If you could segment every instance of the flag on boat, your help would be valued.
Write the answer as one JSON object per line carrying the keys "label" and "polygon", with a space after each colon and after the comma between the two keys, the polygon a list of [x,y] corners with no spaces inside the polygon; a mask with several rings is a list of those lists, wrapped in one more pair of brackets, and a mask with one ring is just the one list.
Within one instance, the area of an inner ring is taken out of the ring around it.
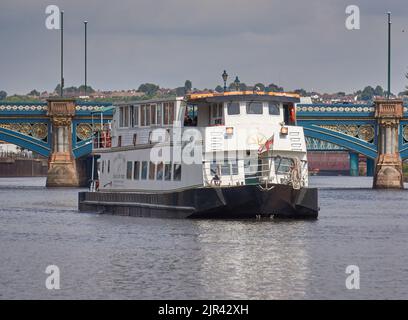
{"label": "flag on boat", "polygon": [[258,150],[258,154],[261,154],[270,150],[272,145],[273,145],[274,141],[274,133],[264,144],[260,145],[259,149]]}

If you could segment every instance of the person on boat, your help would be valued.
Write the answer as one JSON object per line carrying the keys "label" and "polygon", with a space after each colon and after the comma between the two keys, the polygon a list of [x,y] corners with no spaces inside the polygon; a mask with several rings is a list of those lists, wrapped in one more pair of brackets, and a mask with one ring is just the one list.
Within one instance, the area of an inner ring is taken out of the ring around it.
{"label": "person on boat", "polygon": [[211,183],[217,186],[219,186],[221,182],[221,181],[218,175],[216,174],[215,174],[211,181]]}

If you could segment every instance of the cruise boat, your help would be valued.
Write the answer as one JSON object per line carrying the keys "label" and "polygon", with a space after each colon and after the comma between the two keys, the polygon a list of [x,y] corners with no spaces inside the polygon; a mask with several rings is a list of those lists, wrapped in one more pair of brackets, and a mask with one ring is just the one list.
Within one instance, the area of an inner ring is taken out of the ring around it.
{"label": "cruise boat", "polygon": [[297,94],[248,91],[190,94],[184,97],[139,101],[115,106],[111,125],[98,133],[94,146],[93,154],[98,157],[98,179],[89,192],[79,192],[79,211],[109,213],[121,215],[172,218],[238,219],[265,218],[318,218],[318,189],[308,187],[308,169],[306,143],[302,127],[296,125],[296,111],[295,104],[300,100]]}

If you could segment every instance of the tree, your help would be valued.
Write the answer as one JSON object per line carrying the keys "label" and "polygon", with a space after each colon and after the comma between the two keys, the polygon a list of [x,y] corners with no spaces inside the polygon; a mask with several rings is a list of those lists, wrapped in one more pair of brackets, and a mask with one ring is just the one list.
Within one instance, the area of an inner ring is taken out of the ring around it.
{"label": "tree", "polygon": [[265,85],[261,83],[258,83],[254,85],[254,90],[256,89],[261,91],[265,91]]}
{"label": "tree", "polygon": [[1,92],[0,90],[0,100],[2,100],[6,99],[7,95],[7,92],[6,92],[2,90]]}
{"label": "tree", "polygon": [[375,91],[373,87],[369,86],[366,86],[363,90],[360,95],[360,99],[365,101],[369,101],[373,99],[375,95]]}
{"label": "tree", "polygon": [[247,86],[245,83],[240,83],[239,88],[240,91],[246,91],[248,87]]}
{"label": "tree", "polygon": [[342,97],[343,97],[347,94],[345,92],[341,92],[341,91],[337,93],[337,96]]}
{"label": "tree", "polygon": [[34,90],[31,91],[27,94],[30,96],[40,96],[40,92],[38,92],[38,91],[34,89]]}
{"label": "tree", "polygon": [[186,93],[191,91],[192,89],[192,82],[190,80],[186,80],[184,86],[185,91]]}
{"label": "tree", "polygon": [[138,91],[145,93],[147,95],[152,96],[158,91],[160,87],[158,85],[150,83],[144,83],[139,86]]}
{"label": "tree", "polygon": [[176,95],[179,97],[184,96],[186,92],[185,87],[177,87],[176,90]]}
{"label": "tree", "polygon": [[382,87],[378,85],[374,90],[375,95],[378,96],[384,96],[384,91]]}
{"label": "tree", "polygon": [[218,85],[215,89],[216,92],[221,93],[225,90],[224,89],[222,86]]}
{"label": "tree", "polygon": [[284,88],[272,83],[268,85],[265,89],[266,92],[283,92],[284,90]]}
{"label": "tree", "polygon": [[[87,94],[92,93],[96,92],[95,91],[91,86],[87,85],[86,88],[86,92]],[[82,85],[78,87],[78,91],[79,91],[78,93],[80,94],[85,92],[85,85]]]}
{"label": "tree", "polygon": [[307,94],[306,90],[302,89],[297,89],[293,91],[301,96],[307,96]]}

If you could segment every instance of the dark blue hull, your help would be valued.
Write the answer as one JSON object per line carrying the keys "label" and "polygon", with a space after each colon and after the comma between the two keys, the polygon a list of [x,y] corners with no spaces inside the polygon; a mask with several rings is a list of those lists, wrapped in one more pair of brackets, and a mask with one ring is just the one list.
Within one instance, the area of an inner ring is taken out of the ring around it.
{"label": "dark blue hull", "polygon": [[313,219],[318,218],[318,194],[316,188],[304,188],[297,190],[285,185],[276,185],[266,190],[255,185],[245,186],[210,188],[198,188],[175,192],[157,193],[145,193],[79,192],[79,211],[105,213],[122,215],[146,217],[179,218],[224,219],[248,219],[260,217],[267,217]]}

